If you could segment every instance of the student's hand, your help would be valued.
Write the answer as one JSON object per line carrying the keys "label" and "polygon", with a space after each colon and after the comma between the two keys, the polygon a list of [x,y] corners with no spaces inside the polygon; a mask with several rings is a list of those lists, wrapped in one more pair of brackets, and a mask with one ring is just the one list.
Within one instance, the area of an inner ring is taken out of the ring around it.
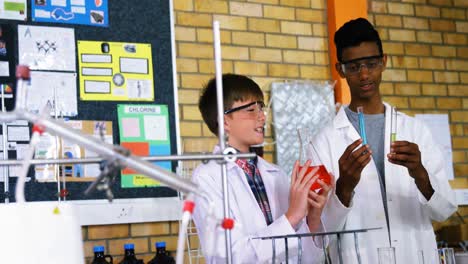
{"label": "student's hand", "polygon": [[421,153],[417,144],[411,142],[405,141],[395,141],[391,143],[390,153],[387,155],[389,162],[406,167],[411,177],[415,179],[422,179],[427,172],[422,164],[421,159]]}
{"label": "student's hand", "polygon": [[308,205],[308,194],[310,190],[311,185],[316,181],[319,175],[315,175],[318,170],[318,168],[313,169],[313,170],[306,174],[306,172],[311,162],[307,161],[299,171],[299,163],[297,160],[294,165],[291,177],[290,194],[289,206],[287,211],[285,215],[292,227],[295,229],[302,219],[307,215]]}
{"label": "student's hand", "polygon": [[361,173],[363,169],[371,160],[371,156],[372,152],[368,146],[369,145],[365,145],[360,147],[358,146],[362,143],[362,139],[358,139],[348,146],[342,155],[339,160],[339,171],[340,175],[336,183],[336,193],[341,202],[346,206],[349,206],[351,200],[352,194],[356,186],[360,182]]}
{"label": "student's hand", "polygon": [[308,208],[307,221],[309,228],[310,232],[315,232],[320,229],[321,219],[321,215],[324,208],[328,200],[328,196],[330,192],[334,187],[334,176],[330,173],[331,179],[331,185],[327,184],[320,179],[316,180],[321,185],[322,189],[321,192],[317,193],[313,191],[309,191],[308,198]]}
{"label": "student's hand", "polygon": [[387,155],[389,162],[406,167],[410,176],[414,179],[416,184],[418,188],[428,201],[434,192],[434,191],[430,183],[429,176],[421,161],[421,153],[417,144],[411,142],[405,141],[394,141],[391,145],[390,151]]}

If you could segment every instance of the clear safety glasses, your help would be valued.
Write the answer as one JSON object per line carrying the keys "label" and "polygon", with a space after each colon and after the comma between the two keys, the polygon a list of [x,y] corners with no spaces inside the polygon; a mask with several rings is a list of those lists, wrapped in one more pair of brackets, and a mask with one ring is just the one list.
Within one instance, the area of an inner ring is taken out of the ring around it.
{"label": "clear safety glasses", "polygon": [[359,74],[361,72],[362,66],[366,68],[368,72],[372,72],[374,70],[379,69],[379,71],[383,64],[383,57],[382,55],[378,55],[376,56],[372,56],[368,57],[360,58],[354,60],[343,62],[341,64],[341,68],[344,74],[350,76]]}
{"label": "clear safety glasses", "polygon": [[246,117],[257,118],[261,113],[265,114],[265,109],[266,109],[265,105],[263,101],[255,101],[241,106],[229,109],[224,112],[225,115],[232,113],[237,112],[241,115],[245,116]]}

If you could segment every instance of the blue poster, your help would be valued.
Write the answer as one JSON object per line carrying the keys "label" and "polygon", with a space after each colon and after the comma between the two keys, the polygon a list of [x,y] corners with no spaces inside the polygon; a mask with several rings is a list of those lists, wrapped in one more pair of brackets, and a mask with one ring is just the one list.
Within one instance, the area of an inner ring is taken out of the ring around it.
{"label": "blue poster", "polygon": [[107,0],[31,0],[31,7],[32,21],[39,22],[64,23],[65,24],[78,24],[96,26],[108,27],[109,22]]}

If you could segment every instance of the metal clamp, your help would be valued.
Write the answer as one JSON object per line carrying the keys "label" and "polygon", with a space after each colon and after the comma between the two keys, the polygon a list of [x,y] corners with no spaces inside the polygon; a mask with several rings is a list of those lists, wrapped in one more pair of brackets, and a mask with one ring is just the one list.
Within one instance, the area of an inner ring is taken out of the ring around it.
{"label": "metal clamp", "polygon": [[228,147],[224,149],[223,154],[228,156],[223,157],[225,162],[231,162],[229,161],[235,162],[237,158],[238,157],[232,156],[238,153],[237,152],[236,149],[235,149],[231,147]]}

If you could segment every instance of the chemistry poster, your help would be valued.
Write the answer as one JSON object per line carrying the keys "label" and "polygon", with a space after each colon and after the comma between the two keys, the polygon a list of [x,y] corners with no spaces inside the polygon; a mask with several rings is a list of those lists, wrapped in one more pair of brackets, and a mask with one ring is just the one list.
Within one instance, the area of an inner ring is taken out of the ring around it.
{"label": "chemistry poster", "polygon": [[41,70],[64,71],[76,72],[75,45],[74,28],[47,27],[23,25],[18,25],[18,44],[19,64],[28,65],[31,70]]}
{"label": "chemistry poster", "polygon": [[[133,155],[140,156],[147,156],[170,155],[171,151],[170,146],[169,127],[168,110],[167,105],[118,105],[118,119],[120,140],[121,146],[130,150]],[[128,168],[124,168],[121,173],[121,188],[142,187],[152,187],[161,185],[159,182],[140,174]],[[171,162],[165,161],[163,162],[155,162],[154,164],[171,171]]]}
{"label": "chemistry poster", "polygon": [[80,100],[87,100],[110,101],[154,101],[153,74],[153,68],[151,50],[151,44],[90,41],[78,41],[79,74],[80,84]]}
{"label": "chemistry poster", "polygon": [[31,0],[31,12],[32,20],[36,22],[43,22],[86,25],[95,26],[108,27],[109,23],[108,18],[108,13],[107,0]]}
{"label": "chemistry poster", "polygon": [[31,79],[29,87],[29,93],[35,96],[29,96],[27,102],[27,109],[31,112],[38,114],[42,112],[47,107],[50,115],[61,117],[66,116],[74,116],[78,115],[77,99],[76,95],[77,91],[76,82],[76,73],[57,72],[31,71]]}

